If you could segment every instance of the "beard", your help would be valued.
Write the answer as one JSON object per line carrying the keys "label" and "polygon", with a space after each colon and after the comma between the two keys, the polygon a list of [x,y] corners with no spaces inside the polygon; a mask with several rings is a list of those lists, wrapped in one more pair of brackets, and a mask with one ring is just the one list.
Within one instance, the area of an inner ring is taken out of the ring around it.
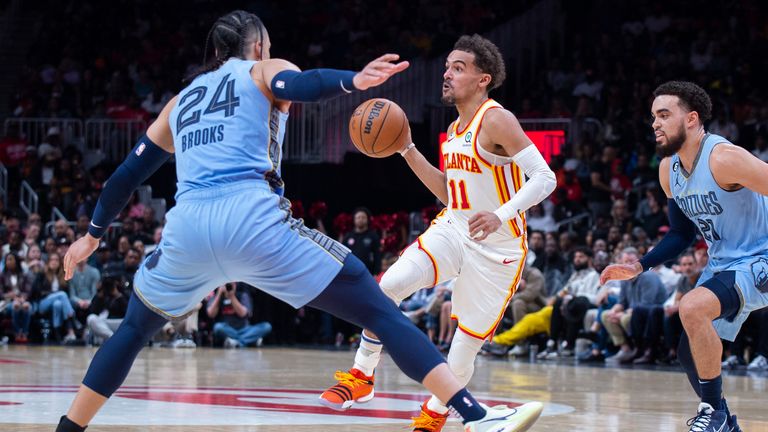
{"label": "beard", "polygon": [[456,101],[455,96],[446,94],[441,97],[441,103],[445,105],[446,106],[454,106]]}
{"label": "beard", "polygon": [[576,262],[573,266],[575,271],[580,271],[585,269],[588,267],[588,263],[580,263],[576,264]]}
{"label": "beard", "polygon": [[673,136],[667,135],[665,134],[667,140],[667,144],[661,144],[657,143],[656,147],[656,151],[659,157],[663,158],[671,156],[675,154],[680,150],[684,143],[687,137],[685,130],[683,125],[681,125],[677,133]]}

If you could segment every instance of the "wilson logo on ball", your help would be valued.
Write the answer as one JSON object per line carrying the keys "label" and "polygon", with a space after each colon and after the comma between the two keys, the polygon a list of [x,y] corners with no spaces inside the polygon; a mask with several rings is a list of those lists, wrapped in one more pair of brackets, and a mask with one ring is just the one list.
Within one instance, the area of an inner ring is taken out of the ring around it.
{"label": "wilson logo on ball", "polygon": [[375,119],[380,116],[382,110],[386,105],[386,103],[382,101],[375,101],[368,115],[364,129],[364,133],[370,134]]}

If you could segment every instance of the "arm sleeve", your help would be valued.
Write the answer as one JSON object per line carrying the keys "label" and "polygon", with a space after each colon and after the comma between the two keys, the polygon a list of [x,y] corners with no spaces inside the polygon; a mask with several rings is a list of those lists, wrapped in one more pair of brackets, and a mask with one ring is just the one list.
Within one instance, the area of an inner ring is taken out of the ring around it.
{"label": "arm sleeve", "polygon": [[343,70],[327,69],[311,69],[301,72],[290,70],[285,70],[276,74],[270,84],[273,95],[278,99],[299,102],[316,102],[350,93],[355,89],[353,81],[356,72]]}
{"label": "arm sleeve", "polygon": [[120,211],[126,204],[134,191],[140,185],[166,161],[170,158],[171,154],[158,146],[145,135],[139,141],[123,162],[107,181],[96,205],[91,223],[89,227],[89,233],[96,238],[102,237],[108,227]]}
{"label": "arm sleeve", "polygon": [[520,213],[539,203],[552,193],[556,185],[556,178],[554,173],[549,167],[544,159],[535,146],[529,145],[524,149],[517,153],[513,158],[514,163],[521,168],[529,179],[517,193],[508,201],[496,210],[494,212],[502,221],[514,218]]}
{"label": "arm sleeve", "polygon": [[653,249],[640,259],[640,262],[644,271],[673,259],[677,257],[689,247],[696,238],[697,229],[694,223],[689,219],[685,215],[673,199],[668,199],[668,209],[670,225],[670,229],[658,244]]}

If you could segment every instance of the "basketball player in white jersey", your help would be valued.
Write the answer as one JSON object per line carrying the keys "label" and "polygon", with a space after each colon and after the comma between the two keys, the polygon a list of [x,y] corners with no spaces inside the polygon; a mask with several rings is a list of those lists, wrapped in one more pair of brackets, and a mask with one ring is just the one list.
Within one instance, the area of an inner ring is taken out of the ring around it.
{"label": "basketball player in white jersey", "polygon": [[[448,138],[441,149],[445,172],[433,167],[412,143],[399,151],[417,176],[447,207],[418,239],[384,275],[380,284],[386,294],[397,303],[419,290],[455,277],[452,317],[458,321],[458,328],[448,355],[448,365],[465,385],[473,374],[475,358],[484,342],[493,335],[520,280],[527,250],[525,211],[547,197],[555,188],[556,178],[540,153],[524,133],[515,116],[488,96],[489,91],[499,87],[505,78],[504,62],[498,48],[490,41],[478,35],[460,37],[447,59],[442,92],[442,101],[457,108],[460,117],[448,128]],[[374,398],[373,374],[380,358],[381,344],[371,332],[365,330],[351,371],[336,373],[337,384],[321,395],[321,403],[332,408],[342,410]],[[421,416],[414,418],[413,431],[429,432],[440,431],[448,418],[448,407],[434,396],[422,405]]]}

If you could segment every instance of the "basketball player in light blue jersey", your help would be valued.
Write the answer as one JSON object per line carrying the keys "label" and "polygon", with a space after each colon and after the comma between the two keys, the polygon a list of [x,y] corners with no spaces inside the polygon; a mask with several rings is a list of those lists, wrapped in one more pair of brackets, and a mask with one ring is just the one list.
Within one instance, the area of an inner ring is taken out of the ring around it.
{"label": "basketball player in light blue jersey", "polygon": [[722,393],[721,366],[722,347],[720,338],[733,341],[750,312],[768,306],[768,180],[768,166],[746,150],[731,143],[723,137],[707,133],[703,125],[711,116],[711,101],[705,91],[694,83],[673,81],[661,85],[655,90],[652,108],[653,124],[659,154],[664,157],[659,168],[660,183],[668,198],[670,230],[654,249],[633,265],[611,265],[602,272],[601,282],[634,278],[642,272],[675,258],[692,244],[698,233],[707,241],[709,260],[695,288],[680,300],[680,317],[685,330],[677,355],[694,389],[701,399],[696,416],[689,421],[690,432],[740,431],[735,416],[731,416]]}
{"label": "basketball player in light blue jersey", "polygon": [[71,279],[75,266],[94,252],[106,228],[127,202],[132,192],[174,153],[178,180],[177,205],[168,213],[162,241],[137,272],[127,314],[118,330],[97,352],[66,416],[61,417],[58,432],[82,431],[126,377],[139,351],[166,321],[185,317],[212,289],[229,281],[244,281],[298,308],[307,304],[374,331],[404,373],[423,384],[463,416],[466,432],[509,432],[526,430],[541,414],[542,404],[530,403],[514,409],[485,407],[460,385],[435,347],[386,297],[361,262],[342,245],[292,218],[280,174],[281,149],[290,102],[317,101],[376,86],[408,67],[408,62],[394,63],[399,57],[390,53],[371,62],[360,72],[320,69],[302,72],[285,60],[269,59],[270,39],[262,22],[252,14],[237,10],[216,20],[208,36],[215,49],[215,59],[196,73],[188,87],[171,100],[104,187],[93,216],[88,234],[73,244],[64,260],[66,277]]}

